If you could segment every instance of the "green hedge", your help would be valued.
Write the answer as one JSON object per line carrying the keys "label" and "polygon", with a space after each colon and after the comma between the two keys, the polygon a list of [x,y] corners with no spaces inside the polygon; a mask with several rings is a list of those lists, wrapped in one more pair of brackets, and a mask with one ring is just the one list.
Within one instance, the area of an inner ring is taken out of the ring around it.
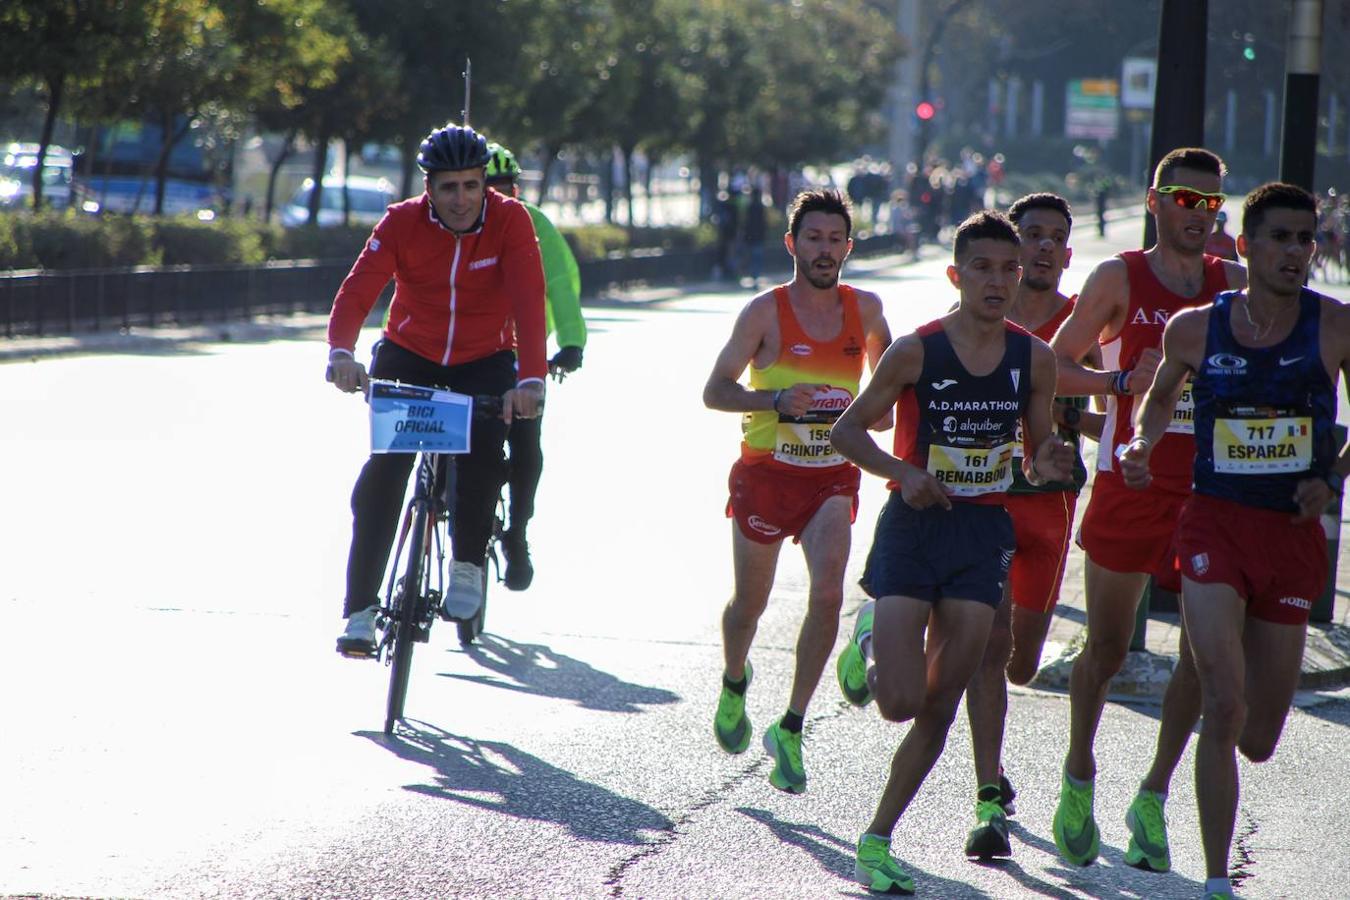
{"label": "green hedge", "polygon": [[[111,215],[94,218],[69,212],[59,213],[0,212],[0,269],[60,269],[147,265],[259,263],[274,259],[354,259],[370,233],[367,227],[289,229],[238,219],[203,222],[191,217],[134,217]],[[695,227],[625,228],[620,226],[596,225],[560,229],[580,261],[601,259],[635,249],[690,250],[710,246],[715,240],[715,228],[707,224]]]}

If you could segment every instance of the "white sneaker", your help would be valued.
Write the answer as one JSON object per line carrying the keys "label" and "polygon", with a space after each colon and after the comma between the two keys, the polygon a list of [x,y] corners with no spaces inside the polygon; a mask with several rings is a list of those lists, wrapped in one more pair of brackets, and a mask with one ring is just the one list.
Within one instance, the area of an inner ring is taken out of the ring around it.
{"label": "white sneaker", "polygon": [[356,657],[372,657],[376,651],[376,626],[377,606],[371,606],[354,613],[348,618],[344,633],[337,639],[337,651],[342,655]]}
{"label": "white sneaker", "polygon": [[443,603],[442,611],[447,618],[458,620],[469,620],[477,614],[483,603],[484,571],[482,567],[466,561],[453,560],[451,564],[449,584]]}

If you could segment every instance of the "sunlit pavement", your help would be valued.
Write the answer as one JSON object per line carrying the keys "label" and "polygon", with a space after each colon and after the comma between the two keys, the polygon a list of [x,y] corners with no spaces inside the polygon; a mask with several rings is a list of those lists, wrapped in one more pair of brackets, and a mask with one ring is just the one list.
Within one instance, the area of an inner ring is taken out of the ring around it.
{"label": "sunlit pavement", "polygon": [[[585,368],[551,391],[544,433],[547,466],[531,535],[538,576],[526,594],[492,588],[484,641],[466,652],[443,625],[415,657],[406,728],[390,741],[380,734],[388,669],[335,656],[352,480],[364,457],[364,406],[324,384],[322,336],[300,327],[231,328],[228,344],[204,334],[84,347],[91,355],[13,355],[0,372],[8,409],[0,449],[6,464],[0,616],[10,644],[0,663],[0,799],[0,893],[65,896],[666,897],[855,896],[851,848],[870,817],[902,728],[844,703],[828,671],[807,718],[808,793],[794,798],[771,789],[757,736],[784,707],[806,582],[800,552],[786,548],[773,598],[756,638],[749,709],[757,737],[744,757],[723,756],[710,732],[721,664],[718,619],[731,585],[725,479],[739,439],[738,417],[703,409],[701,386],[748,290],[618,297],[592,308]],[[1098,744],[1102,862],[1077,870],[1058,861],[1049,835],[1069,712],[1062,696],[1023,691],[1011,699],[1006,765],[1020,792],[1011,863],[979,867],[960,855],[974,812],[968,733],[961,715],[942,759],[896,831],[895,846],[926,897],[1198,898],[1203,874],[1188,753],[1169,800],[1175,874],[1145,874],[1123,865],[1124,813],[1157,732],[1153,705],[1109,705]],[[1350,702],[1337,697],[1294,713],[1275,759],[1260,767],[1245,765],[1235,864],[1248,897],[1342,897],[1349,872],[1341,824],[1350,789],[1344,761]],[[955,300],[936,249],[915,265],[866,260],[850,269],[854,282],[880,292],[896,334],[935,316]],[[1138,237],[1121,222],[1105,243],[1084,235],[1065,287],[1075,288],[1095,261]],[[854,583],[883,492],[868,480],[847,583]],[[862,599],[849,587],[846,613]]]}

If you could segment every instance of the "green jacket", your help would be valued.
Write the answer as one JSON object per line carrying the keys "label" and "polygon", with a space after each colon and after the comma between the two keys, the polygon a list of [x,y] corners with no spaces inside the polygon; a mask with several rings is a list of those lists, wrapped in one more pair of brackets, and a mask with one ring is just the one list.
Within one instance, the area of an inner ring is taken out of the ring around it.
{"label": "green jacket", "polygon": [[556,332],[558,347],[573,346],[584,348],[588,336],[580,305],[580,280],[577,262],[563,236],[540,209],[533,204],[522,200],[533,221],[538,240],[546,282],[546,325],[548,333]]}

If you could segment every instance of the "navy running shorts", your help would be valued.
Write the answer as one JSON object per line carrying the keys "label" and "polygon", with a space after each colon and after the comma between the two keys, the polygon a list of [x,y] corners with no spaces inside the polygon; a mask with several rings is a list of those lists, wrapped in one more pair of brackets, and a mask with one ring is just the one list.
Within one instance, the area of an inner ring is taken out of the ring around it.
{"label": "navy running shorts", "polygon": [[1017,544],[1011,518],[1001,505],[954,502],[951,511],[937,506],[917,511],[905,503],[899,492],[894,490],[879,516],[861,584],[870,597],[906,596],[934,603],[945,598],[972,600],[996,607],[1002,602],[1003,588]]}

